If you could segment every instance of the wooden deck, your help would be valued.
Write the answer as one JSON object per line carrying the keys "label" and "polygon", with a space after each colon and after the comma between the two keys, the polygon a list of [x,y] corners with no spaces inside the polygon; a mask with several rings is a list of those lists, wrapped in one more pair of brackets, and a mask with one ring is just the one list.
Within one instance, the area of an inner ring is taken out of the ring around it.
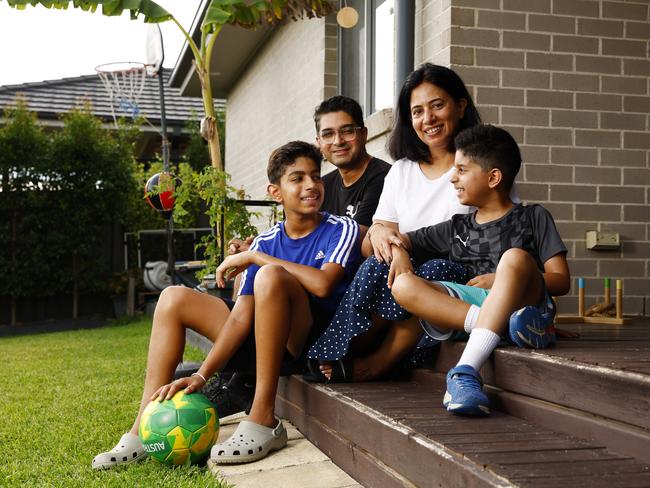
{"label": "wooden deck", "polygon": [[288,418],[313,442],[359,482],[368,487],[483,487],[487,486],[623,488],[650,487],[650,319],[636,319],[627,325],[561,324],[565,328],[581,333],[580,339],[561,339],[556,348],[540,351],[530,351],[507,346],[498,348],[489,363],[481,370],[496,411],[489,417],[481,420],[450,415],[441,405],[444,388],[444,374],[458,360],[463,344],[443,344],[435,371],[417,370],[408,381],[343,384],[328,386],[310,384],[295,376],[281,382],[278,401],[279,413]]}

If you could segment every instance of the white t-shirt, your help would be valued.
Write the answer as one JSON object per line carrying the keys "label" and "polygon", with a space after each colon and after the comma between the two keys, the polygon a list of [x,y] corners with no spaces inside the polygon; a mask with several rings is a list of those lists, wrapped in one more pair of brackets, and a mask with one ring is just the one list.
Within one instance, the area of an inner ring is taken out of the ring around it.
{"label": "white t-shirt", "polygon": [[426,177],[417,163],[405,158],[395,162],[385,178],[383,190],[373,220],[381,220],[398,223],[400,232],[404,233],[435,224],[448,220],[455,214],[465,214],[470,212],[473,208],[459,203],[453,186],[450,181],[454,170],[453,166],[441,176],[433,180]]}

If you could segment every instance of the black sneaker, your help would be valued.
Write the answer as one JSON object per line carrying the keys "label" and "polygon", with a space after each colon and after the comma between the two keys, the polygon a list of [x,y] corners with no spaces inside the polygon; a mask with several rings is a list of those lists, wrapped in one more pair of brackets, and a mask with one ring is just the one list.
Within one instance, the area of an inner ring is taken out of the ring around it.
{"label": "black sneaker", "polygon": [[226,385],[216,382],[212,382],[206,385],[202,391],[215,406],[219,418],[223,419],[230,416],[245,411],[247,415],[252,405],[255,389],[254,383],[248,382],[239,377],[236,373]]}

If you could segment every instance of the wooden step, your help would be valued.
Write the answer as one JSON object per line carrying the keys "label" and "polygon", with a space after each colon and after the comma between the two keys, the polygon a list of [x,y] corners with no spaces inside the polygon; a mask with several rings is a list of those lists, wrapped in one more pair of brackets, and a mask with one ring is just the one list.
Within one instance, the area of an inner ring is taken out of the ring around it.
{"label": "wooden step", "polygon": [[[628,456],[634,457],[646,463],[650,463],[650,431],[645,429],[577,409],[570,408],[546,401],[488,386],[485,387],[489,394],[494,408],[552,430],[565,433],[576,437],[601,443],[608,448]],[[416,370],[413,376],[425,384],[433,386],[439,380],[437,376],[441,374],[428,370]]]}
{"label": "wooden step", "polygon": [[[513,347],[499,347],[491,360],[481,371],[485,382],[503,392],[500,396],[500,408],[517,416],[588,439],[599,440],[609,447],[650,463],[650,376],[638,370],[650,359],[650,329],[645,329],[643,320],[636,329],[626,326],[624,330],[617,330],[615,339],[601,327],[590,331],[581,330],[583,335],[578,341],[559,341],[557,347],[542,351],[525,350]],[[442,345],[436,367],[438,372],[445,372],[456,364],[465,344],[447,343]]]}
{"label": "wooden step", "polygon": [[487,418],[477,419],[460,417],[448,413],[441,405],[444,388],[444,375],[425,373],[405,382],[377,382],[325,386],[310,384],[295,376],[281,381],[277,404],[279,414],[291,419],[304,434],[353,477],[365,486],[390,487],[395,486],[444,487],[507,486],[602,486],[593,479],[607,479],[609,488],[618,487],[650,486],[650,465],[630,456],[613,451],[598,441],[580,439],[498,411]]}

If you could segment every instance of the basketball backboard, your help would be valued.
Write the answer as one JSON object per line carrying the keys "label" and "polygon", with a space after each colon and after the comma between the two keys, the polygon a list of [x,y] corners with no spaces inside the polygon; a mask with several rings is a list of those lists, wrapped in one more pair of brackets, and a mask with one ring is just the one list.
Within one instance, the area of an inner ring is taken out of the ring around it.
{"label": "basketball backboard", "polygon": [[149,76],[155,76],[161,69],[164,59],[164,50],[162,32],[158,24],[147,24],[146,49],[146,58],[147,72]]}

